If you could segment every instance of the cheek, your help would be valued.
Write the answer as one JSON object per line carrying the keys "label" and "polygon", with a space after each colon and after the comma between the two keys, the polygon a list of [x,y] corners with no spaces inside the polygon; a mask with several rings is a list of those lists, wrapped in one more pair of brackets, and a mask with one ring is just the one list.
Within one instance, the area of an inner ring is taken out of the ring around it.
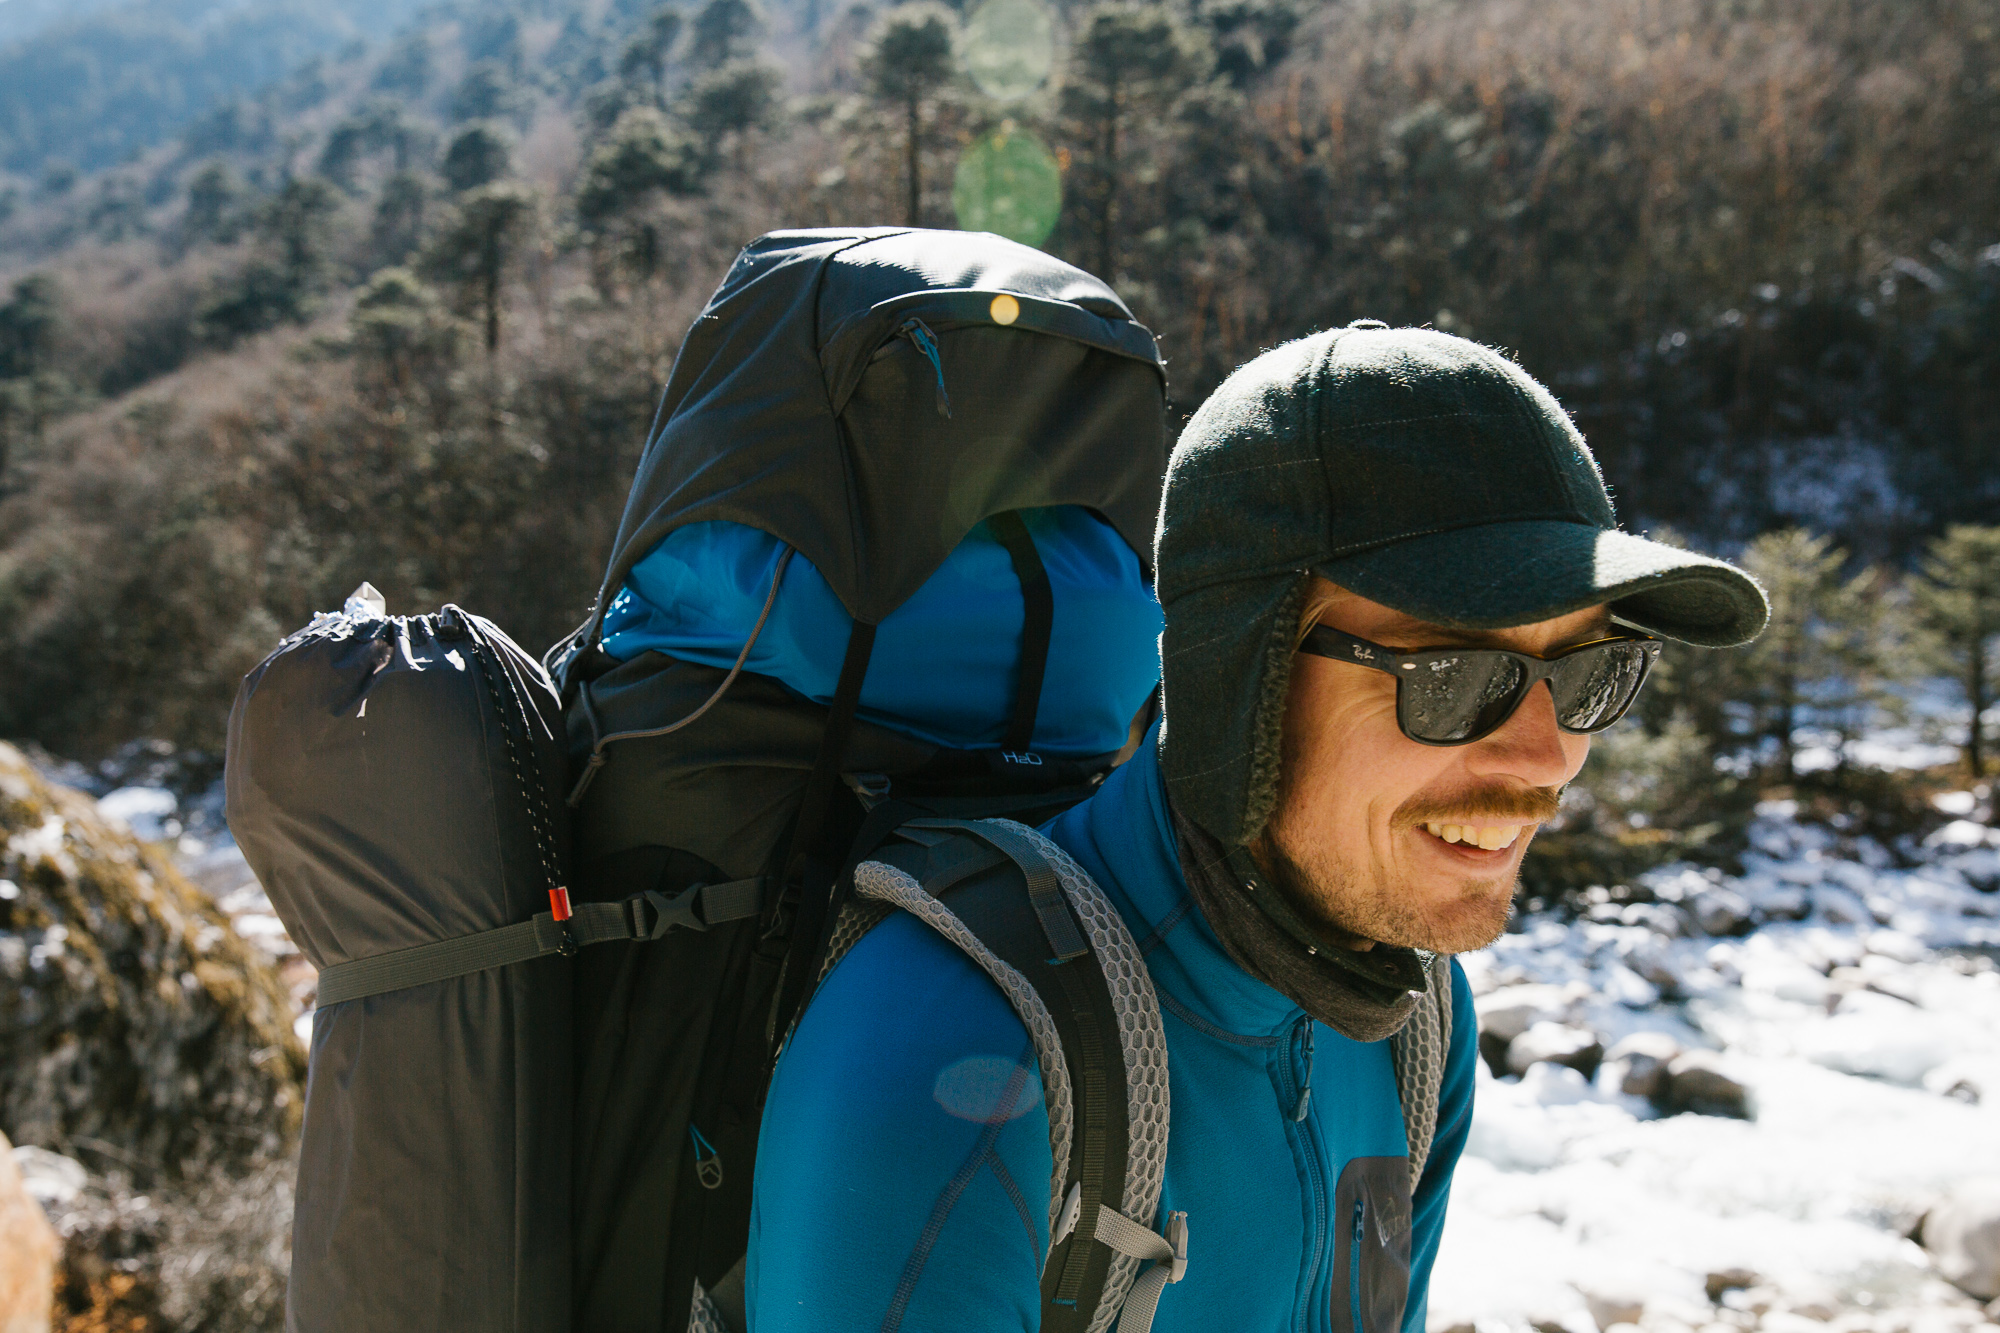
{"label": "cheek", "polygon": [[1591,749],[1592,739],[1590,735],[1573,735],[1560,732],[1562,744],[1566,759],[1565,783],[1575,779],[1585,764]]}
{"label": "cheek", "polygon": [[1420,745],[1403,736],[1396,722],[1393,690],[1354,689],[1349,682],[1306,679],[1296,675],[1287,716],[1283,793],[1279,822],[1292,831],[1340,832],[1343,843],[1371,839],[1409,796],[1434,782],[1450,761],[1450,751]]}

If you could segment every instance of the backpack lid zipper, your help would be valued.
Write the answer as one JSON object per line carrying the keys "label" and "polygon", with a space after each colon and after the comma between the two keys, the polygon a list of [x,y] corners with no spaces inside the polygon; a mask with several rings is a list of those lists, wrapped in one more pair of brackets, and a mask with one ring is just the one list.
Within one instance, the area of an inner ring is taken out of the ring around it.
{"label": "backpack lid zipper", "polygon": [[930,363],[934,371],[936,380],[935,403],[938,415],[950,419],[952,414],[942,366],[939,345],[935,334],[921,319],[913,317],[904,322],[896,331],[896,336],[907,338]]}

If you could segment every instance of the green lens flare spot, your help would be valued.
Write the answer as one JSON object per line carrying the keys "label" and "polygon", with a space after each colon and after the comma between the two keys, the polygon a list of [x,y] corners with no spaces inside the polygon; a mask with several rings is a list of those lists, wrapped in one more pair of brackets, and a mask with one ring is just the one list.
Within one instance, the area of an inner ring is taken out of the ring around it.
{"label": "green lens flare spot", "polygon": [[1053,14],[1043,0],[984,0],[973,12],[965,26],[961,48],[967,73],[985,95],[999,101],[1015,101],[1031,95],[1047,80],[1055,64],[1055,38]]}
{"label": "green lens flare spot", "polygon": [[1039,246],[1054,229],[1061,210],[1062,194],[1060,170],[1053,155],[1034,135],[1004,125],[977,140],[961,154],[951,197],[960,229],[991,232],[1024,244]]}

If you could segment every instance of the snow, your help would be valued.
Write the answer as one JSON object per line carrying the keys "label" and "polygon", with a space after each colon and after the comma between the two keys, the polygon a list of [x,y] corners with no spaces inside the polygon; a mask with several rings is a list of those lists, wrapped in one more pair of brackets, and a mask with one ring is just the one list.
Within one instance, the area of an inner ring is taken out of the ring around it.
{"label": "snow", "polygon": [[[1642,876],[1649,903],[1596,900],[1582,919],[1531,916],[1487,950],[1462,957],[1483,1019],[1515,1037],[1540,1024],[1589,1029],[1612,1055],[1592,1080],[1557,1063],[1533,1063],[1521,1078],[1495,1078],[1481,1061],[1472,1136],[1457,1173],[1427,1309],[1431,1333],[1959,1333],[1986,1320],[1978,1303],[1943,1282],[1910,1235],[1926,1209],[1959,1181],[2000,1174],[2000,835],[1982,822],[1990,793],[1945,793],[1933,803],[1951,821],[1905,854],[1801,822],[1792,802],[1761,804],[1740,875],[1681,864]],[[300,1008],[295,1029],[309,1043],[316,975],[289,939],[226,829],[179,831],[173,797],[154,788],[121,788],[102,803],[143,837],[171,838],[183,869],[214,896],[239,933],[278,963]],[[1746,1090],[1752,1120],[1662,1112],[1621,1089],[1620,1041],[1641,1034],[1627,1049],[1704,1051]],[[1935,761],[1925,736],[1871,737],[1880,751],[1910,764]]]}
{"label": "snow", "polygon": [[[1481,1062],[1472,1135],[1458,1171],[1429,1299],[1430,1330],[1596,1333],[1612,1320],[1661,1333],[1818,1330],[1941,1333],[1985,1322],[1978,1302],[1944,1283],[1910,1235],[1927,1208],[1959,1181],[2000,1172],[2000,934],[2000,833],[1965,819],[1975,808],[1969,792],[1937,805],[1959,819],[1928,840],[1923,864],[1897,868],[1883,849],[1850,844],[1844,856],[1827,830],[1801,825],[1787,802],[1761,806],[1742,876],[1678,865],[1642,877],[1657,903],[1594,906],[1583,920],[1531,917],[1489,949],[1463,958],[1483,1013],[1523,1012],[1592,1029],[1608,1047],[1631,1032],[1665,1033],[1686,1049],[1708,1049],[1748,1092],[1754,1120],[1662,1114],[1646,1100],[1618,1092],[1619,1062],[1608,1062],[1591,1084],[1572,1069],[1537,1063],[1520,1079],[1495,1079]],[[1750,908],[1745,934],[1715,939],[1696,922],[1727,919],[1737,901]],[[1710,1300],[1709,1276],[1735,1269],[1744,1289]]]}
{"label": "snow", "polygon": [[178,809],[178,801],[172,792],[156,787],[132,786],[115,789],[99,799],[99,811],[109,820],[127,828],[142,841],[156,842],[179,833],[179,824],[171,820]]}

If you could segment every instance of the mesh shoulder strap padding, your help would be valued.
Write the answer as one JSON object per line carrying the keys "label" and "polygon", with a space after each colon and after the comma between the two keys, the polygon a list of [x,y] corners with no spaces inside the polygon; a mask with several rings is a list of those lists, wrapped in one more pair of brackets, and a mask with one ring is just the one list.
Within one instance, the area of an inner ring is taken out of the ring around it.
{"label": "mesh shoulder strap padding", "polygon": [[[1156,994],[1136,942],[1105,894],[1065,852],[1033,830],[1009,820],[917,822],[910,834],[932,845],[921,856],[895,856],[910,869],[872,861],[856,870],[857,903],[842,924],[845,941],[860,937],[868,903],[886,903],[909,910],[967,952],[1001,987],[1028,1028],[1042,1068],[1051,1126],[1050,1255],[1045,1272],[1043,1328],[1050,1332],[1104,1333],[1117,1319],[1143,1258],[1105,1239],[1124,1229],[1100,1215],[1112,1213],[1144,1231],[1154,1231],[1165,1166],[1169,1113],[1166,1046]],[[1060,939],[1079,933],[1097,966],[1061,957]],[[983,861],[967,852],[965,835],[1004,854]],[[1067,1229],[1059,1227],[1067,1194],[1077,1195],[1077,1215]],[[1115,1035],[1121,1057],[1113,1063],[1104,1038]]]}
{"label": "mesh shoulder strap padding", "polygon": [[1408,1143],[1412,1195],[1426,1167],[1435,1135],[1443,1077],[1452,1043],[1453,999],[1451,957],[1438,954],[1429,970],[1428,987],[1405,1026],[1391,1038],[1391,1050]]}
{"label": "mesh shoulder strap padding", "polygon": [[1052,1235],[1070,1165],[1074,1116],[1071,1082],[1054,1019],[1035,988],[1015,968],[1000,959],[944,904],[927,893],[909,873],[873,860],[859,865],[855,872],[856,902],[847,910],[856,929],[846,945],[849,949],[866,929],[860,923],[872,903],[907,910],[969,956],[999,986],[1026,1027],[1037,1054],[1049,1116],[1052,1159],[1049,1224]]}

